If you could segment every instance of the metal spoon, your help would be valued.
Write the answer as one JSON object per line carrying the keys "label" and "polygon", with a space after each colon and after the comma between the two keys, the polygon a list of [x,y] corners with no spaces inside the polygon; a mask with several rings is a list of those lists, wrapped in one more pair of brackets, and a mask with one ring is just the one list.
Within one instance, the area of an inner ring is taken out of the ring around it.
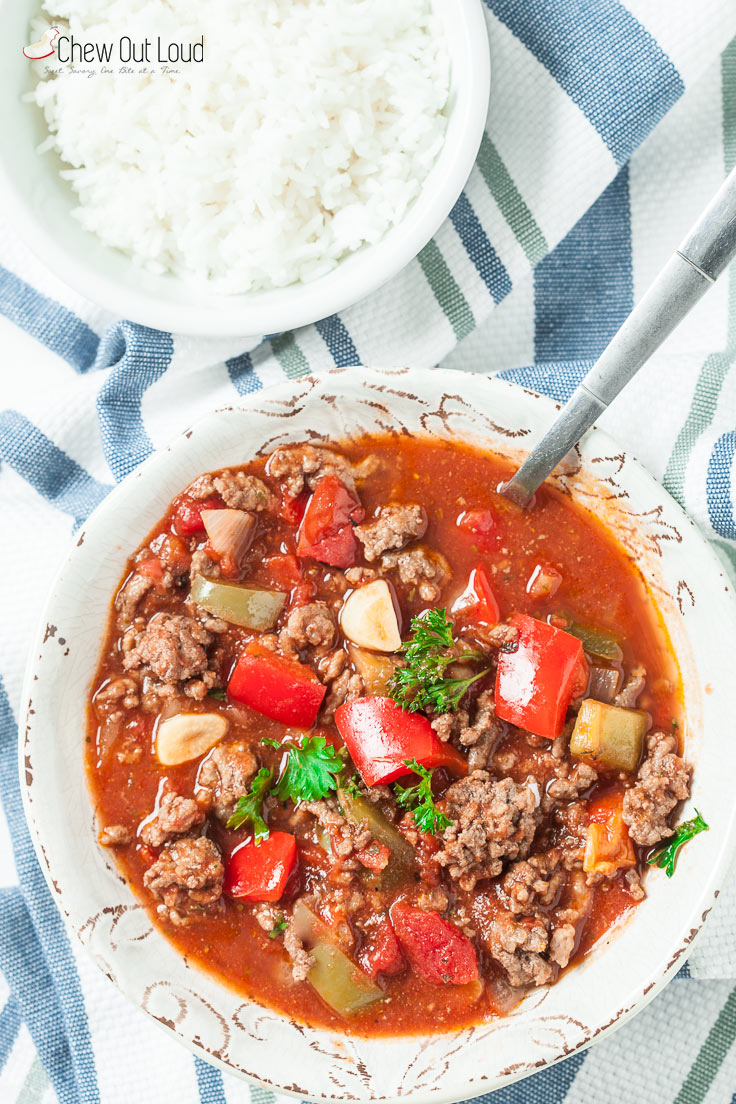
{"label": "metal spoon", "polygon": [[736,254],[736,167],[647,291],[565,405],[542,439],[509,482],[498,489],[518,505],[527,506],[540,485],[718,278]]}

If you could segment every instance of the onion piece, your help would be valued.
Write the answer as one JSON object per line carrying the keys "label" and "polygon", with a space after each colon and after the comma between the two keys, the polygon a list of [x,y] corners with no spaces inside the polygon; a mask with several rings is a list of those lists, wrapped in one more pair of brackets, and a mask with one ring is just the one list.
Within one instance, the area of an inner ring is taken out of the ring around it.
{"label": "onion piece", "polygon": [[256,527],[256,520],[253,514],[237,509],[224,508],[201,510],[201,519],[212,547],[218,555],[230,557],[238,566],[252,543]]}

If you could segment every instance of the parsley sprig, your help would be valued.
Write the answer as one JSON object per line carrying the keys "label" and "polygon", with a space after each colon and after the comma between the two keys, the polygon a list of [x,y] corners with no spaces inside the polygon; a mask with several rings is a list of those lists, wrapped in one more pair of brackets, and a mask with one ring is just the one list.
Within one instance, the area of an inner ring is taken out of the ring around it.
{"label": "parsley sprig", "polygon": [[420,777],[416,785],[404,787],[398,784],[394,784],[394,793],[399,807],[413,810],[413,819],[416,826],[421,832],[434,833],[449,826],[453,822],[436,807],[431,787],[432,771],[420,765],[416,759],[405,760],[405,766]]}
{"label": "parsley sprig", "polygon": [[281,801],[291,800],[292,802],[320,800],[337,789],[337,777],[344,768],[347,753],[345,749],[336,750],[333,746],[328,745],[325,736],[305,737],[299,744],[289,741],[282,743],[269,739],[263,739],[262,743],[284,751],[287,756],[286,764],[273,790],[274,795]]}
{"label": "parsley sprig", "polygon": [[461,679],[448,677],[446,671],[452,664],[464,661],[483,662],[485,658],[483,651],[470,649],[459,653],[455,645],[452,622],[448,621],[445,609],[433,609],[411,620],[413,639],[401,648],[407,665],[396,669],[389,683],[389,694],[398,705],[411,712],[422,710],[443,713],[457,709],[468,688],[488,672],[488,667],[469,677]]}
{"label": "parsley sprig", "polygon": [[282,916],[281,918],[276,920],[273,927],[269,933],[269,937],[272,941],[282,935],[288,926],[287,920]]}
{"label": "parsley sprig", "polygon": [[683,845],[701,832],[710,828],[696,808],[696,816],[678,826],[673,837],[647,859],[648,865],[654,865],[665,870],[668,877],[672,877],[674,873],[678,854]]}
{"label": "parsley sprig", "polygon": [[266,768],[261,768],[256,775],[248,793],[239,797],[233,813],[227,821],[227,828],[238,829],[248,822],[252,825],[256,844],[269,837],[269,829],[262,815],[262,809],[263,801],[269,788],[273,772]]}

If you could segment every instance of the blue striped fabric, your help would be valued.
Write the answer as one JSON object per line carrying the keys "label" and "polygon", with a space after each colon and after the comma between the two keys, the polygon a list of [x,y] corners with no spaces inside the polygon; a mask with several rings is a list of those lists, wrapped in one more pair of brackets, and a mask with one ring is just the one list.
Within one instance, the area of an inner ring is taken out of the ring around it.
{"label": "blue striped fabric", "polygon": [[39,494],[78,521],[84,519],[105,496],[111,488],[95,480],[25,417],[16,411],[8,410],[0,414],[0,459],[19,473]]}
{"label": "blue striped fabric", "polygon": [[540,262],[535,271],[535,363],[567,361],[571,358],[597,358],[633,308],[633,285],[628,173],[628,167],[624,167],[602,195],[556,249]]}
{"label": "blue striped fabric", "polygon": [[76,967],[61,917],[51,897],[38,864],[23,813],[17,766],[17,726],[3,684],[0,680],[0,793],[12,841],[16,866],[21,887],[0,890],[0,968],[8,981],[39,1054],[63,1104],[99,1104],[95,1064],[84,1003]]}
{"label": "blue striped fabric", "polygon": [[226,361],[226,366],[231,381],[240,395],[246,395],[258,390],[262,387],[262,383],[255,373],[251,355],[246,352]]}
{"label": "blue striped fabric", "polygon": [[450,214],[450,219],[477,271],[491,295],[494,302],[499,303],[511,290],[511,281],[507,271],[490,242],[484,229],[465,193],[462,193]]}
{"label": "blue striped fabric", "polygon": [[720,436],[713,448],[708,465],[707,484],[708,508],[712,527],[722,535],[732,540],[736,540],[736,521],[734,515],[734,503],[732,498],[734,457],[736,453],[736,431],[732,430]]}
{"label": "blue striped fabric", "polygon": [[15,1043],[22,1021],[20,1007],[15,996],[12,991],[8,999],[0,1012],[0,1070],[4,1065]]}
{"label": "blue striped fabric", "polygon": [[97,334],[84,322],[60,304],[40,294],[6,269],[0,267],[0,312],[59,355],[78,371],[84,372],[95,364],[99,341]]}
{"label": "blue striped fabric", "polygon": [[585,1059],[585,1053],[573,1055],[561,1062],[529,1078],[506,1087],[476,1098],[468,1104],[561,1104]]}
{"label": "blue striped fabric", "polygon": [[221,1072],[196,1056],[194,1062],[201,1104],[226,1104],[226,1100],[222,1076]]}
{"label": "blue striped fabric", "polygon": [[115,358],[109,375],[99,392],[97,405],[103,449],[110,468],[117,479],[122,479],[150,454],[152,447],[144,426],[141,413],[141,401],[146,390],[164,374],[169,366],[174,348],[172,335],[126,321],[118,324],[109,347]]}
{"label": "blue striped fabric", "polygon": [[337,367],[355,366],[360,364],[361,360],[351,337],[342,319],[337,315],[333,315],[316,323],[316,328],[326,345]]}
{"label": "blue striped fabric", "polygon": [[597,130],[619,165],[624,163],[650,130],[685,91],[682,78],[671,61],[652,37],[618,0],[523,0],[486,0],[488,7],[536,55]]}

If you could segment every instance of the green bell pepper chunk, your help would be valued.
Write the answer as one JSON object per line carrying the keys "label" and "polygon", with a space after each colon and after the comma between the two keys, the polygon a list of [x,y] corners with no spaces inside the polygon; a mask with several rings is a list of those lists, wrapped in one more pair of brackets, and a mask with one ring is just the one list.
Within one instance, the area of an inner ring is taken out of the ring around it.
{"label": "green bell pepper chunk", "polygon": [[296,902],[293,912],[293,930],[315,961],[306,978],[322,999],[337,1013],[344,1016],[353,1015],[365,1006],[383,998],[385,994],[341,949],[329,927],[300,899]]}
{"label": "green bell pepper chunk", "polygon": [[611,705],[592,699],[585,699],[581,705],[570,741],[570,752],[574,757],[588,760],[596,766],[609,770],[635,771],[641,758],[644,736],[649,724],[649,717],[645,712]]}
{"label": "green bell pepper chunk", "polygon": [[369,884],[386,889],[394,888],[402,882],[409,880],[415,872],[416,863],[414,850],[407,840],[399,833],[378,808],[363,797],[339,789],[338,800],[346,818],[354,824],[361,827],[367,827],[374,839],[388,848],[390,852],[390,859],[384,871],[371,873],[366,870],[365,879]]}
{"label": "green bell pepper chunk", "polygon": [[216,581],[197,575],[192,580],[190,592],[192,600],[213,615],[232,624],[258,631],[269,630],[273,628],[288,596],[283,592]]}

